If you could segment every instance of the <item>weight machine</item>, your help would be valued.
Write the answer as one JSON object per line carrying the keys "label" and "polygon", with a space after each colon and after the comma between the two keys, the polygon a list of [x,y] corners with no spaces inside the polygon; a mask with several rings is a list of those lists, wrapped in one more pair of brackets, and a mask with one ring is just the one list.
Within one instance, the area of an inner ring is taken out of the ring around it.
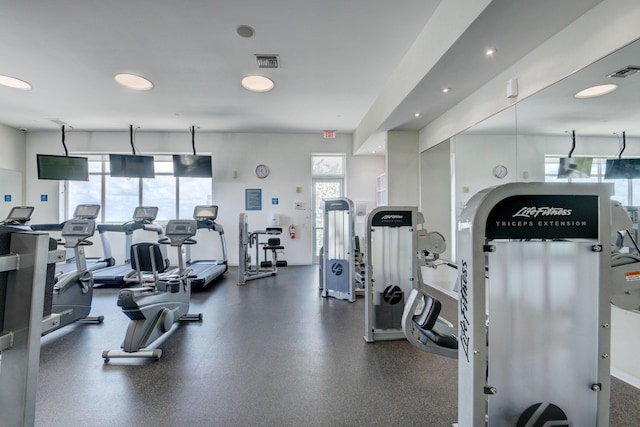
{"label": "weight machine", "polygon": [[355,265],[355,219],[353,202],[346,198],[332,198],[324,200],[323,255],[322,281],[323,287],[322,296],[346,300],[353,303],[356,299],[356,290],[354,273]]}
{"label": "weight machine", "polygon": [[610,377],[610,332],[611,234],[612,226],[611,203],[612,186],[608,184],[514,183],[487,189],[477,194],[467,203],[458,220],[458,310],[456,323],[447,325],[440,317],[438,301],[422,286],[412,293],[405,311],[403,327],[411,343],[425,351],[458,358],[458,421],[460,426],[528,426],[532,425],[583,426],[607,426],[609,421]]}
{"label": "weight machine", "polygon": [[404,339],[401,323],[405,300],[414,286],[414,279],[417,275],[415,258],[416,240],[415,230],[424,222],[416,207],[380,207],[372,210],[367,217],[365,277],[365,341]]}
{"label": "weight machine", "polygon": [[[278,259],[278,252],[285,250],[278,237],[270,237],[282,234],[282,228],[278,227],[268,227],[264,230],[249,231],[248,226],[248,215],[245,213],[240,213],[239,220],[239,245],[238,278],[238,285],[245,285],[247,281],[258,279],[275,275],[277,274],[278,267],[287,267],[287,261]],[[259,239],[261,234],[269,236],[266,243],[260,243]],[[264,261],[260,261],[259,253],[260,247],[264,252]],[[255,248],[254,263],[252,262],[252,258],[250,252],[251,247]],[[271,259],[267,260],[267,253],[271,251]]]}

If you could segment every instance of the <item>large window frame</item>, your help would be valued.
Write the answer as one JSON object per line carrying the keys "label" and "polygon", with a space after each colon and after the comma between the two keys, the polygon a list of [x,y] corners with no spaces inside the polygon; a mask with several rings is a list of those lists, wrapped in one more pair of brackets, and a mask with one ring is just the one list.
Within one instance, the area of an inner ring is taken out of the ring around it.
{"label": "large window frame", "polygon": [[[68,219],[72,216],[77,204],[84,203],[99,203],[101,207],[99,221],[103,223],[121,223],[130,219],[135,207],[145,205],[159,206],[158,221],[162,223],[175,218],[191,218],[195,204],[212,204],[212,187],[213,178],[195,178],[173,177],[172,155],[162,154],[154,155],[155,178],[110,178],[109,154],[92,154],[74,153],[74,155],[81,155],[89,158],[89,181],[62,181],[64,197],[64,218]],[[165,180],[165,184],[160,184],[158,180]],[[148,194],[153,191],[153,196]]]}

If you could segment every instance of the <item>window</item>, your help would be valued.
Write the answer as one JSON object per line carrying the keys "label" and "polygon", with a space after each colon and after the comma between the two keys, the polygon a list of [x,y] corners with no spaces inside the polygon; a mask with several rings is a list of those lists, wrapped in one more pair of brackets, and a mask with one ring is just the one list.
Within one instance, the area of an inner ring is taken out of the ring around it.
{"label": "window", "polygon": [[212,200],[212,178],[179,178],[173,176],[172,156],[162,155],[154,156],[155,178],[133,178],[109,177],[109,155],[86,155],[89,159],[89,181],[68,181],[66,196],[66,218],[70,217],[78,204],[100,204],[102,208],[100,214],[102,223],[120,223],[131,220],[135,207],[143,205],[158,206],[158,218],[161,222],[176,218],[192,218],[195,205],[210,204]]}
{"label": "window", "polygon": [[318,263],[320,250],[323,244],[323,232],[324,212],[323,199],[340,197],[344,196],[345,155],[328,155],[313,155],[311,159],[312,169],[312,212],[314,212],[313,254],[313,262]]}
{"label": "window", "polygon": [[314,155],[312,158],[312,177],[344,177],[345,173],[345,155]]}

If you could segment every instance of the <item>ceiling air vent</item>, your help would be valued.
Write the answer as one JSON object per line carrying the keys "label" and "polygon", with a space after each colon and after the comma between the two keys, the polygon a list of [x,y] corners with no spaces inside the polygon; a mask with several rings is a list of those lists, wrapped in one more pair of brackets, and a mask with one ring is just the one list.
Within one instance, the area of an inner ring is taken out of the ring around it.
{"label": "ceiling air vent", "polygon": [[279,68],[279,60],[278,55],[256,55],[256,57],[257,63],[259,68],[270,68],[272,69]]}
{"label": "ceiling air vent", "polygon": [[635,66],[631,65],[623,68],[609,75],[608,77],[625,78],[638,72],[640,72],[640,66]]}

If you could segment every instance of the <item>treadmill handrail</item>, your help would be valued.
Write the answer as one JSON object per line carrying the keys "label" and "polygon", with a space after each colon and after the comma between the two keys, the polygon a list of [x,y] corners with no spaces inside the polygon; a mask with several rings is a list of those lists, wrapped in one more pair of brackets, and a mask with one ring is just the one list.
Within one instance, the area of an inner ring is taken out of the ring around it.
{"label": "treadmill handrail", "polygon": [[112,232],[131,233],[134,231],[141,229],[147,225],[143,222],[139,221],[129,221],[122,224],[98,224],[97,227],[99,232]]}

